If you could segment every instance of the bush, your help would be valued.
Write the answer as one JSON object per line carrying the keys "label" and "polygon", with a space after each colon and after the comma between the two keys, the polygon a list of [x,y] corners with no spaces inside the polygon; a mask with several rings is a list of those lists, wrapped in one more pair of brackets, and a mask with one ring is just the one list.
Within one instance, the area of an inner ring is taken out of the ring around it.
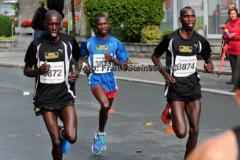
{"label": "bush", "polygon": [[163,11],[163,0],[120,0],[122,1],[116,0],[86,0],[84,4],[84,11],[92,28],[94,27],[94,23],[96,15],[101,14],[105,12],[109,12],[109,21],[112,27],[111,30],[113,35],[124,41],[129,42],[140,42],[141,38],[141,32],[142,28],[149,25],[153,25],[160,26],[163,16],[164,12]]}
{"label": "bush", "polygon": [[172,33],[173,31],[173,29],[171,28],[167,28],[163,31],[162,32],[162,36],[168,35]]}
{"label": "bush", "polygon": [[161,34],[160,29],[160,27],[158,26],[153,25],[149,25],[145,27],[144,27],[141,32],[141,41],[144,43],[159,43],[160,41]]}
{"label": "bush", "polygon": [[12,36],[12,19],[11,21],[10,17],[2,15],[0,15],[0,27],[1,25],[0,30],[0,36],[4,36],[7,37]]}

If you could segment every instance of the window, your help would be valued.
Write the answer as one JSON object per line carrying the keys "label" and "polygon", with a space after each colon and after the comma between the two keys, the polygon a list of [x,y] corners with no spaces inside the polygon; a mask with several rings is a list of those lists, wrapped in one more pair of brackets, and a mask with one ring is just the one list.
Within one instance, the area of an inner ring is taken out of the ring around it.
{"label": "window", "polygon": [[236,3],[237,0],[219,0],[211,1],[213,0],[208,0],[208,33],[211,34],[221,34],[222,32],[220,28],[219,30],[219,25],[222,24],[223,24],[227,21],[228,17],[228,6],[233,3]]}
{"label": "window", "polygon": [[170,28],[171,29],[173,29],[173,0],[165,0],[164,3],[164,17],[161,24],[161,31],[163,31]]}

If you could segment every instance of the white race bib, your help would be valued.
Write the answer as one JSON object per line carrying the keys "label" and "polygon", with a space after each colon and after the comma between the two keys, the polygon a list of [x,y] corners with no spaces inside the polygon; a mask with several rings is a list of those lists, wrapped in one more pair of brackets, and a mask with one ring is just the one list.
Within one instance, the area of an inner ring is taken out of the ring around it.
{"label": "white race bib", "polygon": [[176,56],[174,69],[174,73],[173,71],[175,77],[186,77],[196,72],[197,60],[197,59],[196,55],[192,56]]}
{"label": "white race bib", "polygon": [[[50,67],[49,72],[47,74],[41,75],[40,76],[40,81],[41,83],[50,84],[55,84],[64,82],[64,62],[48,62],[46,63],[50,65]],[[45,62],[40,61],[40,66]]]}
{"label": "white race bib", "polygon": [[109,62],[105,60],[104,55],[105,54],[93,54],[93,68],[95,69],[94,72],[97,73],[105,73],[112,72],[112,68],[113,66],[112,62]]}

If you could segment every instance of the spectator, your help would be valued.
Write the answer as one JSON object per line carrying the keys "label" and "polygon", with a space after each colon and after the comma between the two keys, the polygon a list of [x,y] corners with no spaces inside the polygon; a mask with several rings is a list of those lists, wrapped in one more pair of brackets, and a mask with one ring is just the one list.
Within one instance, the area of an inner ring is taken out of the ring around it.
{"label": "spectator", "polygon": [[34,14],[33,18],[32,19],[32,27],[34,30],[34,39],[42,37],[46,32],[45,29],[43,22],[44,22],[45,16],[47,11],[44,6],[45,6],[45,4],[43,0],[40,0],[39,3],[40,3],[40,7],[38,7]]}
{"label": "spectator", "polygon": [[[231,8],[236,8],[236,4],[234,3],[233,3],[228,6],[228,10],[233,9]],[[219,27],[220,29],[224,29],[225,27],[225,25],[229,20],[229,18],[228,18],[225,23],[225,24],[220,24]],[[238,12],[238,18],[240,16]]]}
{"label": "spectator", "polygon": [[[228,30],[228,33],[224,34],[223,35],[223,39],[228,41],[227,44],[227,50],[229,59],[231,66],[232,74],[232,78],[230,82],[230,83],[234,83],[234,76],[236,68],[237,61],[240,61],[240,18],[236,15],[238,14],[238,10],[235,8],[231,8],[228,12],[229,17],[229,21],[227,22],[225,26],[225,30]],[[234,86],[233,91],[235,88]]]}
{"label": "spectator", "polygon": [[47,6],[49,10],[55,10],[59,12],[61,15],[63,19],[64,17],[64,12],[63,14],[64,4],[64,0],[47,0]]}

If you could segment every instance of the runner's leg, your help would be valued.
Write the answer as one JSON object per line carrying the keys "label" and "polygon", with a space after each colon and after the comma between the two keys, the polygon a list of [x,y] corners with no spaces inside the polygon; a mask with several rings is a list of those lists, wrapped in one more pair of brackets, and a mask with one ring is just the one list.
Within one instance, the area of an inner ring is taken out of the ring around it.
{"label": "runner's leg", "polygon": [[61,112],[61,118],[63,122],[64,126],[63,134],[62,136],[67,139],[70,143],[72,143],[76,142],[77,138],[77,118],[76,111],[74,106],[67,106],[66,108],[65,106]]}
{"label": "runner's leg", "polygon": [[171,102],[172,125],[175,133],[177,137],[182,139],[183,138],[186,136],[187,129],[185,117],[185,102],[183,101],[171,101],[170,104]]}
{"label": "runner's leg", "polygon": [[107,96],[104,91],[101,87],[96,87],[96,88],[93,93],[93,94],[99,102],[101,107],[100,109],[99,116],[99,130],[100,132],[104,132],[105,127],[108,117],[108,112],[110,109],[110,102]]}
{"label": "runner's leg", "polygon": [[187,142],[186,147],[185,157],[195,148],[197,143],[199,130],[199,124],[201,109],[201,104],[200,100],[196,100],[188,103],[187,104],[186,109],[185,107],[186,112],[189,122],[189,137]]}
{"label": "runner's leg", "polygon": [[58,119],[57,115],[55,113],[51,112],[47,111],[49,112],[46,112],[42,115],[46,126],[47,128],[52,141],[52,155],[54,160],[62,160],[61,143],[59,131],[57,119]]}

